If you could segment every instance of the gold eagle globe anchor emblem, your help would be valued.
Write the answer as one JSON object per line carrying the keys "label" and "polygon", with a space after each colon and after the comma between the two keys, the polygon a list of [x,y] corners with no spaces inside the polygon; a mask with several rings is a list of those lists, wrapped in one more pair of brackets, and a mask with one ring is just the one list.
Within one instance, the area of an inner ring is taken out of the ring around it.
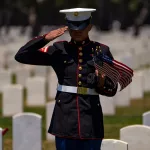
{"label": "gold eagle globe anchor emblem", "polygon": [[78,12],[74,12],[74,16],[78,16],[80,14]]}

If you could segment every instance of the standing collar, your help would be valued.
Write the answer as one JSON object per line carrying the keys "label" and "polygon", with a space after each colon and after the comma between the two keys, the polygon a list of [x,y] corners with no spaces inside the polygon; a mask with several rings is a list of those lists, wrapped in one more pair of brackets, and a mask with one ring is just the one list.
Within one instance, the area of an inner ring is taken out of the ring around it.
{"label": "standing collar", "polygon": [[84,46],[90,43],[91,42],[89,38],[90,37],[86,38],[85,40],[78,42],[80,41],[76,41],[72,39],[71,39],[70,43],[73,44],[74,44],[78,46]]}

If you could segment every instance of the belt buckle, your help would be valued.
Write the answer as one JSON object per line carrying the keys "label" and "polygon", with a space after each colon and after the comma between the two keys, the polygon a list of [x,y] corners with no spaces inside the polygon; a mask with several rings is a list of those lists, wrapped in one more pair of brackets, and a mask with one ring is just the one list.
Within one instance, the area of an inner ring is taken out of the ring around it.
{"label": "belt buckle", "polygon": [[77,87],[77,93],[79,94],[83,94],[83,95],[87,94],[88,90],[88,88],[82,87]]}

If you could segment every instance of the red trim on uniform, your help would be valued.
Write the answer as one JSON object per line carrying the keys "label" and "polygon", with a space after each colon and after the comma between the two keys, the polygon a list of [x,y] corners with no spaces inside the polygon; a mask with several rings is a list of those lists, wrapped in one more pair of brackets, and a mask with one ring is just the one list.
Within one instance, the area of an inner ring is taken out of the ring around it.
{"label": "red trim on uniform", "polygon": [[63,136],[54,134],[47,132],[50,134],[57,137],[64,138],[74,139],[77,140],[75,139],[79,140],[77,139],[84,140],[103,140],[105,138],[80,138],[82,137],[78,138],[66,136]]}
{"label": "red trim on uniform", "polygon": [[48,47],[41,48],[40,51],[46,53],[47,52],[49,47],[47,46]]}
{"label": "red trim on uniform", "polygon": [[[76,99],[77,110],[78,116],[78,128],[79,138],[81,134],[80,131],[80,112],[79,105],[78,96],[77,94]],[[76,76],[77,74],[76,78],[77,82],[77,87],[78,85],[78,76],[79,72],[78,67],[79,69],[79,54],[78,56],[78,63],[77,70],[76,74],[77,72]],[[78,51],[79,53],[79,48]]]}
{"label": "red trim on uniform", "polygon": [[109,47],[107,45],[100,43],[98,44],[106,47]]}

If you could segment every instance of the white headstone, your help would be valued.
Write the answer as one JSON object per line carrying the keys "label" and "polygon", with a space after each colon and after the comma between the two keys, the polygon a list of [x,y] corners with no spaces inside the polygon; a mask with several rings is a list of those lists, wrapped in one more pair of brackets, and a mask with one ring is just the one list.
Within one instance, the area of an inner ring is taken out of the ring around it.
{"label": "white headstone", "polygon": [[43,105],[43,107],[46,103],[46,79],[43,77],[32,77],[28,78],[26,82],[27,94],[27,105],[30,106],[39,106]]}
{"label": "white headstone", "polygon": [[19,68],[15,70],[15,71],[16,76],[17,84],[21,84],[21,85],[25,86],[26,79],[27,80],[30,76],[30,70],[26,68]]}
{"label": "white headstone", "polygon": [[11,116],[16,114],[19,113],[23,112],[23,87],[21,85],[17,85],[18,84],[14,85],[6,85],[3,90],[3,94],[2,109],[2,115],[5,116]]}
{"label": "white headstone", "polygon": [[142,99],[144,96],[144,91],[143,78],[144,80],[143,73],[139,71],[137,72],[135,72],[131,83],[129,86],[130,88],[131,99]]}
{"label": "white headstone", "polygon": [[48,67],[46,66],[34,66],[34,72],[35,76],[47,77]]}
{"label": "white headstone", "polygon": [[134,54],[133,57],[133,69],[135,69],[139,68],[140,64],[139,58],[138,54]]}
{"label": "white headstone", "polygon": [[42,150],[42,124],[42,117],[39,115],[32,113],[20,113],[22,114],[18,114],[14,116],[13,117],[13,150]]}
{"label": "white headstone", "polygon": [[[46,128],[48,129],[49,128],[52,116],[55,104],[55,101],[51,102],[50,102],[46,104],[46,126],[47,124]],[[56,140],[54,139],[56,138],[52,135],[48,133],[46,133],[47,140],[52,141]]]}
{"label": "white headstone", "polygon": [[150,90],[150,83],[149,85],[150,81],[150,69],[145,69],[144,71],[143,69],[143,74],[144,78],[143,83],[144,81],[143,85],[144,83],[143,87],[144,85],[144,92],[149,92]]}
{"label": "white headstone", "polygon": [[128,67],[133,68],[133,63],[132,54],[127,52],[125,55],[123,55],[122,59],[121,57],[121,62],[128,66]]}
{"label": "white headstone", "polygon": [[13,55],[8,58],[6,63],[7,63],[8,68],[12,70],[12,69],[19,68],[23,65],[22,64],[17,62],[14,58],[14,55]]}
{"label": "white headstone", "polygon": [[102,108],[103,114],[106,115],[114,115],[115,113],[115,103],[113,97],[108,97],[100,95],[100,101]]}
{"label": "white headstone", "polygon": [[54,71],[51,71],[50,75],[49,73],[48,84],[48,96],[50,99],[54,99],[56,95],[57,89],[56,91],[58,80],[56,74]]}
{"label": "white headstone", "polygon": [[115,104],[116,106],[121,107],[125,107],[130,105],[130,90],[129,86],[127,87],[121,91],[118,91],[114,97],[113,100],[114,98]]}
{"label": "white headstone", "polygon": [[124,141],[128,143],[128,150],[149,150],[150,148],[150,127],[142,125],[133,125],[125,127],[120,130],[120,140]]}
{"label": "white headstone", "polygon": [[0,128],[0,150],[3,150],[3,138],[2,135],[3,137],[2,132],[2,128]]}
{"label": "white headstone", "polygon": [[143,125],[150,126],[150,111],[146,112],[143,114]]}
{"label": "white headstone", "polygon": [[101,150],[128,150],[128,143],[125,142],[120,140],[110,139],[105,139],[102,141]]}
{"label": "white headstone", "polygon": [[2,92],[4,86],[7,85],[11,84],[11,76],[12,74],[10,70],[0,70],[0,92]]}

